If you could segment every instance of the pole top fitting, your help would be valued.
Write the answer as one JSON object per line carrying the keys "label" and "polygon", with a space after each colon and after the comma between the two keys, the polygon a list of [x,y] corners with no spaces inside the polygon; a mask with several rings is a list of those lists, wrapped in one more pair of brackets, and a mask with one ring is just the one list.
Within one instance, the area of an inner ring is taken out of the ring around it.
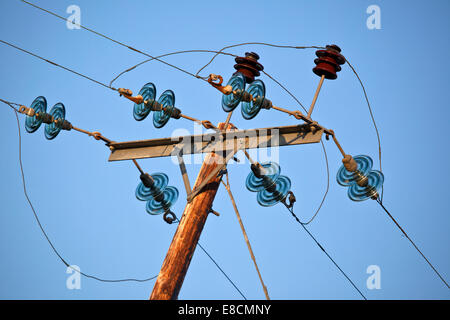
{"label": "pole top fitting", "polygon": [[246,83],[252,83],[255,79],[255,77],[260,76],[260,73],[264,68],[258,61],[260,57],[257,53],[253,52],[246,52],[244,57],[236,57],[235,59],[236,63],[234,67],[237,71],[243,74],[245,79]]}
{"label": "pole top fitting", "polygon": [[334,45],[327,45],[325,50],[317,50],[316,52],[317,58],[313,62],[317,65],[313,69],[314,73],[319,76],[324,76],[326,79],[333,80],[337,78],[337,72],[341,71],[340,65],[343,65],[346,61],[344,56],[340,54],[341,50],[337,45],[333,44]]}

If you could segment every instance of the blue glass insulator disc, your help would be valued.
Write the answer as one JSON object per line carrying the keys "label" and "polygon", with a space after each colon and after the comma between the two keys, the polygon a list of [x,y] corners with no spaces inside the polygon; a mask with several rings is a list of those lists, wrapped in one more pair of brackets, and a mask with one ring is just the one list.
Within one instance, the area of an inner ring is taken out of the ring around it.
{"label": "blue glass insulator disc", "polygon": [[231,112],[237,107],[241,100],[245,89],[245,80],[244,76],[240,73],[235,73],[230,79],[226,85],[230,85],[235,92],[228,95],[223,94],[222,99],[222,107],[225,112]]}
{"label": "blue glass insulator disc", "polygon": [[257,201],[260,205],[265,207],[272,206],[283,200],[287,195],[290,190],[291,186],[291,182],[289,178],[285,176],[279,176],[276,182],[276,186],[275,191],[271,192],[265,189],[258,192],[257,197]]}
{"label": "blue glass insulator disc", "polygon": [[[357,169],[361,174],[365,176],[369,173],[372,168],[373,163],[372,159],[368,156],[364,155],[360,155],[353,157],[357,164]],[[347,171],[343,164],[338,171],[336,177],[338,184],[344,186],[348,186],[354,183],[356,178],[355,173]]]}
{"label": "blue glass insulator disc", "polygon": [[174,187],[173,186],[169,186],[163,190],[163,199],[162,201],[158,201],[153,198],[151,198],[147,201],[146,210],[149,214],[154,215],[158,215],[162,213],[167,212],[174,204],[177,201],[179,194],[178,190]]}
{"label": "blue glass insulator disc", "polygon": [[247,120],[254,118],[258,114],[261,109],[265,96],[265,87],[264,83],[260,80],[256,80],[251,83],[247,90],[248,94],[249,92],[255,100],[248,102],[243,101],[241,104],[241,113],[243,117]]}
{"label": "blue glass insulator disc", "polygon": [[136,189],[135,194],[137,199],[142,201],[146,201],[152,198],[157,196],[167,187],[168,183],[169,180],[167,175],[163,173],[156,173],[151,175],[154,181],[154,186],[153,184],[152,188],[147,188],[141,181],[138,185]]}
{"label": "blue glass insulator disc", "polygon": [[246,185],[247,189],[253,192],[257,192],[269,187],[275,183],[278,178],[280,174],[280,167],[277,163],[273,162],[267,162],[261,164],[265,171],[265,178],[263,177],[259,178],[255,176],[252,170],[247,177],[246,181]]}
{"label": "blue glass insulator disc", "polygon": [[40,126],[42,123],[42,119],[36,115],[39,113],[46,113],[47,107],[47,102],[44,96],[38,96],[32,103],[30,107],[31,108],[35,111],[35,116],[31,117],[27,115],[25,122],[25,127],[27,132],[32,133],[36,131]]}
{"label": "blue glass insulator disc", "polygon": [[371,170],[367,176],[368,179],[368,183],[366,187],[362,187],[355,183],[350,186],[348,191],[348,195],[351,200],[356,201],[363,201],[377,195],[382,186],[384,182],[384,175],[380,171],[376,170]]}
{"label": "blue glass insulator disc", "polygon": [[59,133],[61,131],[62,125],[65,119],[65,108],[63,104],[61,103],[56,103],[52,108],[49,113],[53,118],[53,122],[49,124],[45,124],[45,137],[49,140],[51,140],[55,138]]}
{"label": "blue glass insulator disc", "polygon": [[[143,86],[139,92],[139,94],[144,98],[142,99],[150,101],[155,101],[156,97],[156,88],[154,84],[149,82]],[[151,110],[151,108],[146,106],[144,103],[138,104],[135,103],[134,106],[133,111],[133,115],[136,121],[141,121],[147,117]]]}
{"label": "blue glass insulator disc", "polygon": [[165,110],[157,111],[156,110],[153,114],[153,123],[156,128],[162,128],[169,120],[171,116],[175,103],[175,96],[172,90],[167,90],[163,92],[163,94],[159,97],[158,101],[162,106]]}

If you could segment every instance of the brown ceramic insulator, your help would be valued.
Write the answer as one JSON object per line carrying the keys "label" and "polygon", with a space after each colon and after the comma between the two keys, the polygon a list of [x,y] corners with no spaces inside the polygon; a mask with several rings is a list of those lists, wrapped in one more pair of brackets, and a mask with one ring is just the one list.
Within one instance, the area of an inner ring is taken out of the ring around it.
{"label": "brown ceramic insulator", "polygon": [[255,77],[260,75],[260,73],[264,68],[258,61],[259,55],[253,52],[246,52],[244,57],[236,57],[235,60],[237,64],[233,66],[237,71],[243,74],[246,81],[246,83],[252,83],[255,79]]}
{"label": "brown ceramic insulator", "polygon": [[316,65],[316,67],[312,69],[314,73],[319,76],[323,76],[327,79],[333,80],[337,78],[337,72],[341,71],[340,65],[345,64],[345,57],[340,54],[341,50],[337,45],[327,45],[325,50],[320,50],[316,51],[317,58],[313,61]]}

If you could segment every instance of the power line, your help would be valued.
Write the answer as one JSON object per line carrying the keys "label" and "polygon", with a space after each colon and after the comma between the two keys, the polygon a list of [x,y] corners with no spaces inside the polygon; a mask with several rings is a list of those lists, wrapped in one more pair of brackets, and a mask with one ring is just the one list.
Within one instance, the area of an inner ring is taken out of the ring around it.
{"label": "power line", "polygon": [[240,46],[253,45],[260,45],[273,47],[278,48],[302,49],[316,48],[317,49],[325,49],[324,47],[316,46],[301,46],[281,45],[262,42],[246,42],[244,43],[235,44],[224,47],[215,55],[213,57],[210,61],[198,70],[195,76],[200,78],[199,74],[200,72],[213,62],[213,60],[217,57],[219,53],[224,51],[224,50]]}
{"label": "power line", "polygon": [[27,191],[26,186],[25,176],[23,168],[21,150],[21,140],[22,140],[21,136],[20,123],[17,109],[12,105],[17,103],[10,103],[0,98],[0,101],[8,105],[14,110],[17,122],[18,130],[18,140],[19,158],[19,162],[22,180],[24,194],[29,205],[32,211],[36,221],[41,231],[54,252],[61,261],[68,267],[84,276],[88,278],[94,279],[101,282],[146,282],[155,279],[158,275],[143,279],[128,278],[124,279],[103,279],[96,276],[90,275],[73,268],[62,256],[53,244],[42,225],[39,218],[37,213],[30,199]]}
{"label": "power line", "polygon": [[414,247],[420,254],[425,260],[428,264],[438,276],[447,287],[450,288],[448,284],[445,280],[433,265],[425,256],[412,240],[403,229],[399,224],[393,217],[387,209],[386,209],[381,200],[377,199],[377,201],[390,218],[396,225],[404,235],[411,243]]}
{"label": "power line", "polygon": [[230,56],[236,57],[238,56],[230,53],[222,52],[221,52],[210,50],[196,49],[192,49],[194,50],[185,50],[172,52],[157,56],[158,57],[147,59],[123,71],[120,73],[112,80],[111,81],[109,85],[111,86],[114,81],[115,81],[121,76],[125,73],[129,72],[142,65],[148,62],[158,59],[156,58],[160,58],[172,55],[188,53],[215,53]]}
{"label": "power line", "polygon": [[241,291],[236,285],[225,272],[218,264],[210,255],[201,245],[198,241],[198,245],[210,259],[222,273],[228,280],[233,286],[240,294],[244,299],[244,300],[248,300],[247,299]]}
{"label": "power line", "polygon": [[[164,61],[145,52],[139,50],[129,45],[123,43],[101,33],[89,28],[74,22],[70,22],[73,24],[85,30],[104,38],[115,43],[125,47],[131,50],[141,54],[158,61],[180,71],[193,77],[201,79],[205,81],[207,80],[198,77],[192,73],[188,71],[169,63]],[[67,19],[51,11],[38,6],[37,5],[24,0],[20,0],[23,2],[35,8],[50,14],[64,21],[67,21]]]}
{"label": "power line", "polygon": [[298,218],[295,214],[293,210],[293,208],[289,208],[287,207],[288,210],[292,215],[295,219],[302,227],[318,246],[326,255],[333,263],[344,276],[351,284],[364,299],[364,300],[368,300],[367,299],[357,286],[355,284],[336,262],[328,253],[312,234],[305,225]]}
{"label": "power line", "polygon": [[[29,197],[26,187],[25,177],[23,169],[22,159],[21,154],[21,135],[20,124],[18,116],[18,112],[14,105],[19,106],[21,105],[17,103],[10,102],[0,98],[0,101],[6,104],[12,108],[15,112],[18,127],[19,147],[19,161],[22,179],[24,194],[36,220],[41,231],[54,252],[63,263],[68,267],[86,277],[102,282],[146,282],[155,279],[158,275],[150,277],[146,279],[136,279],[132,278],[120,279],[103,279],[80,271],[72,267],[62,256],[53,244],[42,225],[39,218]],[[228,280],[245,299],[246,298],[235,284],[230,278],[212,257],[200,244],[199,245],[209,258],[225,276]],[[139,168],[136,162],[137,167]]]}
{"label": "power line", "polygon": [[[369,111],[374,128],[376,132],[378,144],[378,155],[380,166],[380,172],[382,172],[381,150],[381,141],[380,136],[373,113],[371,105],[369,101],[367,93],[364,85],[361,79],[355,69],[352,65],[348,60],[346,57],[346,61],[349,66],[357,78],[363,91],[365,98]],[[381,196],[381,202],[383,199],[384,189],[384,185],[382,185]]]}
{"label": "power line", "polygon": [[10,43],[0,39],[0,42],[16,49],[23,52],[42,60],[48,63],[63,69],[77,75],[89,80],[93,82],[109,89],[116,90],[115,88],[110,87],[107,85],[90,77],[75,71],[69,68],[63,66],[50,60],[44,58],[36,54],[19,47]]}

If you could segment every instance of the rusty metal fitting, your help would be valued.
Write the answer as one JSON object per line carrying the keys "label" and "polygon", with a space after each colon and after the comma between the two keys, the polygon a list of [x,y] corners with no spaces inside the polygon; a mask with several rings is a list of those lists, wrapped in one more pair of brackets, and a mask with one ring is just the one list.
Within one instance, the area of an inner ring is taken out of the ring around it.
{"label": "rusty metal fitting", "polygon": [[249,102],[253,100],[253,96],[249,93],[250,92],[244,91],[242,95],[241,101],[248,102]]}
{"label": "rusty metal fitting", "polygon": [[171,113],[171,118],[178,119],[182,118],[181,117],[181,110],[179,108],[173,107]]}
{"label": "rusty metal fitting", "polygon": [[289,191],[288,194],[281,202],[289,209],[293,207],[296,201],[296,198],[293,192],[291,191]]}
{"label": "rusty metal fitting", "polygon": [[[162,111],[163,109],[163,108],[162,104],[157,101],[155,101],[149,106],[151,106],[151,110],[154,111]],[[147,106],[149,105],[147,104],[146,104]]]}
{"label": "rusty metal fitting", "polygon": [[267,109],[267,110],[271,109],[273,105],[272,104],[271,100],[264,98],[262,103],[261,106],[262,109]]}
{"label": "rusty metal fitting", "polygon": [[43,123],[48,124],[50,124],[54,122],[54,120],[53,116],[47,113],[37,113],[36,116],[37,118],[41,119]]}
{"label": "rusty metal fitting", "polygon": [[344,56],[340,54],[341,50],[337,45],[327,45],[325,50],[317,50],[316,52],[317,58],[313,62],[317,65],[313,69],[314,73],[319,76],[324,76],[326,79],[333,80],[337,78],[337,72],[341,71],[340,65],[343,65],[346,61]]}
{"label": "rusty metal fitting", "polygon": [[177,220],[177,218],[175,214],[171,211],[170,210],[166,212],[165,212],[163,216],[164,221],[169,224],[171,224]]}
{"label": "rusty metal fitting", "polygon": [[144,102],[144,100],[142,96],[140,95],[138,95],[134,97],[131,95],[133,94],[131,90],[129,89],[119,88],[118,91],[121,97],[122,96],[137,104],[140,104]]}
{"label": "rusty metal fitting", "polygon": [[28,116],[33,117],[35,114],[35,110],[31,108],[26,107],[21,105],[19,108],[19,112]]}
{"label": "rusty metal fitting", "polygon": [[350,172],[356,172],[358,166],[356,162],[351,155],[346,154],[342,160],[342,162],[346,170]]}
{"label": "rusty metal fitting", "polygon": [[133,93],[132,92],[130,89],[120,88],[116,91],[118,91],[120,96],[132,96]]}
{"label": "rusty metal fitting", "polygon": [[207,80],[209,84],[210,84],[218,90],[224,94],[227,95],[231,94],[233,89],[232,88],[230,85],[224,86],[222,86],[223,81],[223,77],[219,75],[211,74],[210,73],[208,80]]}
{"label": "rusty metal fitting", "polygon": [[293,110],[292,115],[298,120],[303,120],[307,118],[298,110],[294,111]]}
{"label": "rusty metal fitting", "polygon": [[236,64],[234,66],[235,69],[244,76],[246,83],[251,84],[255,79],[255,77],[260,76],[260,72],[265,68],[258,62],[259,58],[259,55],[253,52],[246,52],[244,57],[235,57]]}
{"label": "rusty metal fitting", "polygon": [[211,122],[207,120],[203,120],[202,122],[201,120],[201,123],[203,126],[204,127],[207,129],[217,129],[216,126],[214,126]]}
{"label": "rusty metal fitting", "polygon": [[99,132],[92,132],[91,135],[95,138],[93,139],[100,140],[101,138],[101,133]]}
{"label": "rusty metal fitting", "polygon": [[219,217],[220,215],[220,213],[216,211],[211,208],[210,208],[208,212],[209,213],[211,213]]}
{"label": "rusty metal fitting", "polygon": [[73,127],[71,123],[68,121],[64,119],[61,125],[61,128],[64,130],[70,131]]}

